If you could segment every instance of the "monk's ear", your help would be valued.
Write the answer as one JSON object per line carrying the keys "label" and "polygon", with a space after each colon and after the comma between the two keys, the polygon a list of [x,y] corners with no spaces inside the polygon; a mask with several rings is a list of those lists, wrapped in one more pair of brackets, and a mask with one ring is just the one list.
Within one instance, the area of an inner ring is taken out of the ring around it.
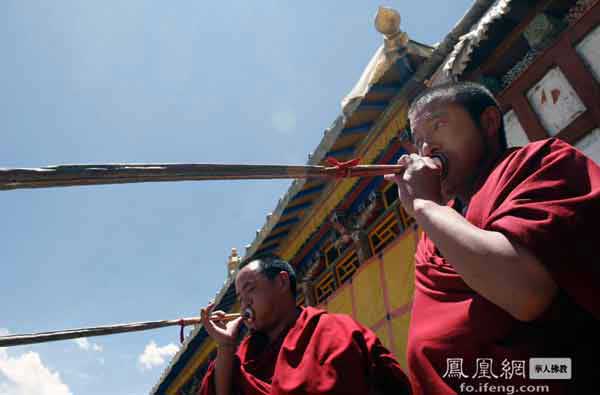
{"label": "monk's ear", "polygon": [[280,289],[285,292],[290,288],[290,282],[289,273],[285,271],[280,271],[278,276],[277,277],[277,284]]}
{"label": "monk's ear", "polygon": [[500,112],[497,107],[492,106],[488,106],[480,115],[480,124],[484,132],[488,138],[495,138],[500,132],[502,121]]}

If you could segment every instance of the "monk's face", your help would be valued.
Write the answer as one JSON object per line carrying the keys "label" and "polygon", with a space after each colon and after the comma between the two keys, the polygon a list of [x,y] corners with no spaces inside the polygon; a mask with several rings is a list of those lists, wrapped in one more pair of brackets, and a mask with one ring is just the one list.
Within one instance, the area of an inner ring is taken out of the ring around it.
{"label": "monk's face", "polygon": [[442,193],[448,199],[459,197],[469,193],[479,173],[483,161],[488,154],[489,146],[488,136],[483,132],[473,120],[470,115],[461,105],[447,102],[434,101],[414,110],[410,110],[409,117],[415,146],[419,155],[430,156],[438,152],[447,158],[447,175],[442,181]]}
{"label": "monk's face", "polygon": [[281,297],[281,285],[277,277],[274,279],[269,279],[265,274],[261,272],[258,261],[252,261],[238,272],[235,283],[237,293],[240,303],[241,311],[249,307],[253,312],[253,317],[244,321],[249,330],[267,332],[273,327],[277,325],[279,318],[279,311],[277,307],[277,302]]}

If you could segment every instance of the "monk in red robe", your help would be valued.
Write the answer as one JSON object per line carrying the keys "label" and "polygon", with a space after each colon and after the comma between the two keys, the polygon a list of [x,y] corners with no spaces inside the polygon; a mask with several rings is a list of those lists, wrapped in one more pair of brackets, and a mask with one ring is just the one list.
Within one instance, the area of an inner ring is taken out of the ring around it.
{"label": "monk in red robe", "polygon": [[[264,257],[251,261],[238,272],[235,283],[242,311],[247,312],[246,316],[227,323],[219,322],[218,318],[223,315],[222,311],[214,312],[212,303],[201,312],[202,323],[211,337],[217,344],[217,357],[210,365],[201,385],[199,394],[365,394],[374,393],[397,394],[410,394],[410,386],[396,359],[380,342],[374,333],[346,315],[332,314],[313,308],[297,308],[295,303],[296,280],[294,271],[288,263],[275,257]],[[242,321],[250,332],[238,345],[237,340]]]}
{"label": "monk in red robe", "polygon": [[[403,173],[388,177],[396,181],[403,206],[424,231],[416,252],[415,290],[408,342],[409,377],[415,394],[512,393],[580,394],[597,392],[596,369],[599,354],[600,318],[600,233],[596,228],[600,222],[600,168],[590,159],[568,144],[557,139],[537,141],[520,148],[507,149],[500,108],[490,92],[478,84],[463,82],[442,85],[429,89],[414,100],[408,113],[417,153],[401,157],[398,162],[406,167]],[[540,362],[530,358],[560,358]]]}

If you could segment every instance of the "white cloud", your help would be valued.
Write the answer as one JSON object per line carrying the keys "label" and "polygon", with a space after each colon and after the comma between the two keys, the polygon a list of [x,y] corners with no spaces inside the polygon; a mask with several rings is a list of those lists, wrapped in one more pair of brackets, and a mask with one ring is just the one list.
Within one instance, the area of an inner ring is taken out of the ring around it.
{"label": "white cloud", "polygon": [[93,351],[100,352],[104,349],[101,346],[95,343],[91,342],[86,338],[78,338],[73,340],[79,347],[80,348],[87,351],[91,349]]}
{"label": "white cloud", "polygon": [[178,346],[172,343],[162,347],[158,347],[154,341],[152,341],[146,345],[144,352],[139,356],[138,361],[143,371],[144,370],[148,370],[156,366],[161,365],[165,363],[165,357],[171,357],[176,354],[178,350]]}
{"label": "white cloud", "polygon": [[89,350],[90,346],[90,344],[87,338],[78,338],[73,340],[81,349],[85,350]]}
{"label": "white cloud", "polygon": [[279,132],[285,134],[289,134],[293,132],[296,128],[297,118],[294,112],[287,110],[283,110],[281,111],[277,111],[271,114],[271,123],[274,129]]}
{"label": "white cloud", "polygon": [[38,353],[30,351],[15,357],[9,356],[7,351],[0,348],[0,394],[5,395],[73,395],[67,385],[63,383],[58,372],[53,372],[44,365]]}

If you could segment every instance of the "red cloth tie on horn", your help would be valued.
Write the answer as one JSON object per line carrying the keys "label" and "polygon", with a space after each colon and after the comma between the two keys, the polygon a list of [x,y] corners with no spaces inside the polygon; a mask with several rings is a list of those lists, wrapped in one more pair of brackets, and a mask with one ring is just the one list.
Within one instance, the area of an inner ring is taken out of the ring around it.
{"label": "red cloth tie on horn", "polygon": [[325,158],[327,163],[336,168],[336,178],[342,178],[350,176],[350,169],[358,164],[361,158],[355,158],[344,162],[340,162],[336,159],[332,157]]}

